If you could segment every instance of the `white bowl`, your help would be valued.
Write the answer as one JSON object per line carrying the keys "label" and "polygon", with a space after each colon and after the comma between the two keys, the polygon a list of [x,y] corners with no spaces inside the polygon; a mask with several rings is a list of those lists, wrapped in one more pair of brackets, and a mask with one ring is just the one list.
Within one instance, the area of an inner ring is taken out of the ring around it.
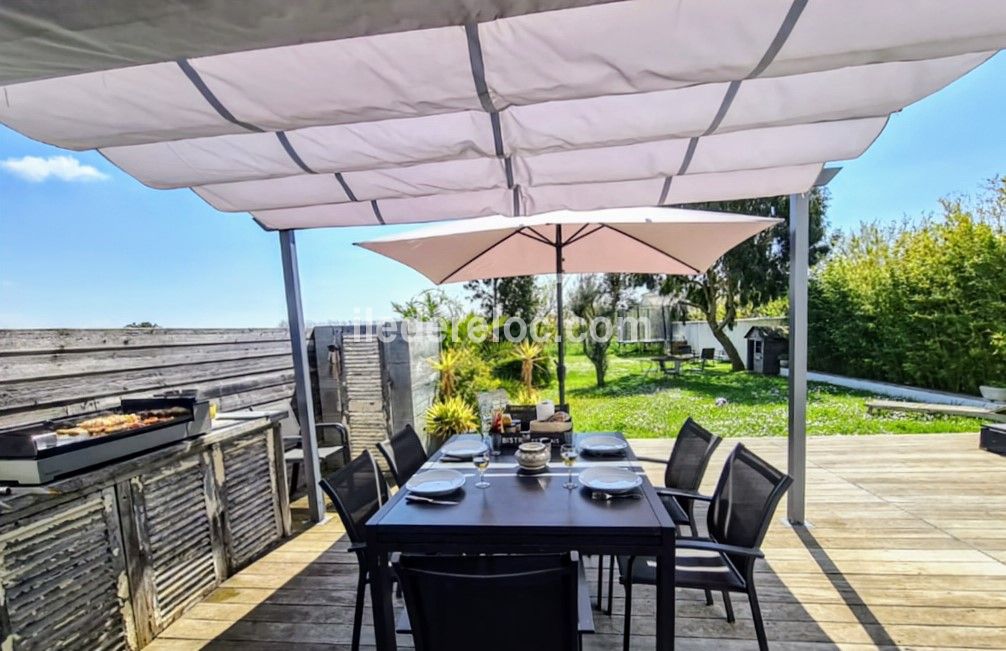
{"label": "white bowl", "polygon": [[634,472],[625,469],[600,466],[595,466],[582,471],[578,477],[581,484],[591,490],[617,494],[626,493],[636,489],[642,484],[642,477]]}
{"label": "white bowl", "polygon": [[405,486],[408,491],[424,496],[440,496],[452,493],[464,485],[465,479],[464,475],[453,469],[436,469],[418,473],[408,480]]}

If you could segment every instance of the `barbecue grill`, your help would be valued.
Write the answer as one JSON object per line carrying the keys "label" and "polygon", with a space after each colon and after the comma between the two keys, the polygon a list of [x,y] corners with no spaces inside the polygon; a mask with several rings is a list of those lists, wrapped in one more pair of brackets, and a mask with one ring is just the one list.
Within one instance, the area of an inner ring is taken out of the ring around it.
{"label": "barbecue grill", "polygon": [[91,436],[57,436],[54,431],[74,427],[81,417],[56,420],[26,428],[0,431],[0,484],[38,485],[69,476],[77,472],[141,453],[209,432],[211,425],[209,402],[188,393],[137,399],[122,399],[118,409],[90,415],[128,414],[175,408],[182,408],[186,412],[157,423],[120,432]]}

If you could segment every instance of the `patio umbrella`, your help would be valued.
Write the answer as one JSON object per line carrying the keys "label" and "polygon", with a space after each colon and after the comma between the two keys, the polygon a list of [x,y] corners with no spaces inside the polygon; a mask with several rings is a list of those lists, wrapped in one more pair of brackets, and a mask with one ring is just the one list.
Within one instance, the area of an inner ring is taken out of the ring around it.
{"label": "patio umbrella", "polygon": [[667,208],[634,208],[578,212],[561,211],[528,217],[508,217],[496,216],[446,223],[357,244],[412,267],[437,284],[503,277],[555,273],[557,278],[558,364],[559,402],[565,402],[565,379],[563,325],[563,274],[605,272],[693,275],[702,273],[728,250],[779,221],[774,218]]}

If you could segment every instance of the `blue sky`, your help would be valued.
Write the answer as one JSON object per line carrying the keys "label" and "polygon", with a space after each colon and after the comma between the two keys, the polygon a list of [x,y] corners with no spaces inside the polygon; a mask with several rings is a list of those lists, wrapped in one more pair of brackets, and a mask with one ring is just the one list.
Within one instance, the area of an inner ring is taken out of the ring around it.
{"label": "blue sky", "polygon": [[[277,234],[264,232],[247,215],[218,213],[188,190],[161,191],[145,188],[93,152],[73,153],[42,145],[0,126],[0,162],[30,156],[71,155],[107,178],[80,179],[88,174],[67,161],[60,177],[31,182],[0,166],[0,328],[69,327],[120,327],[131,321],[150,320],[166,327],[205,327],[274,326],[286,318]],[[1001,53],[973,73],[894,116],[883,134],[863,157],[847,163],[831,185],[832,197],[829,219],[834,227],[851,228],[863,220],[890,221],[935,210],[941,196],[975,192],[986,179],[1006,171],[1006,54]],[[305,316],[310,321],[350,319],[358,315],[391,316],[391,300],[404,300],[430,286],[422,276],[398,264],[352,246],[352,242],[394,232],[388,227],[316,230],[298,233]]]}

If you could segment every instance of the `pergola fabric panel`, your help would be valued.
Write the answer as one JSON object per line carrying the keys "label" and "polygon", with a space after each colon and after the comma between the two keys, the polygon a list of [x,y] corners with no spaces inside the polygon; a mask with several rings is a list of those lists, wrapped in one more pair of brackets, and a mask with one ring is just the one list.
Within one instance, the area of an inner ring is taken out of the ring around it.
{"label": "pergola fabric panel", "polygon": [[[99,16],[82,20],[79,34],[68,27],[31,33],[26,2],[0,12],[17,14],[14,39],[43,54],[34,72],[28,63],[0,79],[26,80],[3,86],[0,121],[31,137],[71,149],[99,149],[110,161],[152,188],[190,187],[219,211],[251,212],[263,227],[279,229],[409,222],[613,207],[675,204],[807,191],[826,162],[857,157],[877,138],[891,113],[942,88],[1006,46],[1006,16],[1000,0],[974,0],[949,7],[940,0],[817,0],[631,0],[609,3],[525,2],[418,3],[430,8],[424,21],[392,2],[375,2],[369,30],[364,7],[356,6],[344,31],[313,26],[297,38],[289,23],[335,11],[293,2],[284,13],[257,1],[232,29],[221,28],[221,45],[185,49],[185,35],[161,35],[146,49],[131,41],[130,20],[152,11],[148,19],[165,26],[183,23],[177,6],[169,2],[159,15],[146,2],[126,13],[121,34]],[[63,37],[86,54],[81,62],[59,61],[55,42]],[[198,9],[208,16],[228,14],[211,1]],[[109,39],[103,56],[97,39]],[[51,77],[61,69],[81,73]]]}

